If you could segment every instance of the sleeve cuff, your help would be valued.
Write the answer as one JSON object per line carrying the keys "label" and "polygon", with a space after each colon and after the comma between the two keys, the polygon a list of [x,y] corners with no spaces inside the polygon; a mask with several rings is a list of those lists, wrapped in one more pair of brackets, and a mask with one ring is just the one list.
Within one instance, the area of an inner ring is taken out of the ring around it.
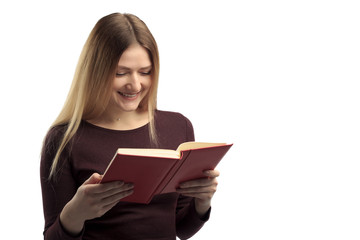
{"label": "sleeve cuff", "polygon": [[[207,222],[209,220],[211,211],[211,206],[208,211],[204,214],[205,215],[201,217],[198,215],[200,220],[204,222]],[[195,212],[196,210],[194,206]]]}
{"label": "sleeve cuff", "polygon": [[205,223],[206,222],[209,220],[211,211],[211,206],[208,210],[203,216],[200,216],[196,210],[195,205],[195,200],[194,198],[191,202],[190,209],[191,213],[190,215],[195,217],[196,216],[198,220],[199,220]]}
{"label": "sleeve cuff", "polygon": [[80,234],[76,236],[73,236],[66,231],[63,227],[60,221],[60,216],[58,216],[51,226],[47,228],[46,229],[44,232],[44,239],[47,240],[81,240],[83,236],[84,232],[84,227]]}
{"label": "sleeve cuff", "polygon": [[58,215],[57,222],[59,224],[62,234],[61,233],[62,237],[61,239],[70,240],[81,240],[83,236],[85,228],[83,228],[81,232],[75,236],[70,234],[71,233],[68,233],[66,229],[65,229],[61,223],[60,219],[60,215],[59,217]]}

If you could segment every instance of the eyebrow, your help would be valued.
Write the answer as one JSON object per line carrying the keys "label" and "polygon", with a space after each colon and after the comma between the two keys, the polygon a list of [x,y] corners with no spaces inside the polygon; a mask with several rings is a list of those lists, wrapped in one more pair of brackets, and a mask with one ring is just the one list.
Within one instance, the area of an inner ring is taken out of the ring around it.
{"label": "eyebrow", "polygon": [[[132,70],[130,68],[123,66],[119,65],[117,69],[120,70]],[[148,65],[150,66],[142,67],[138,70],[142,70],[152,68],[152,65]]]}

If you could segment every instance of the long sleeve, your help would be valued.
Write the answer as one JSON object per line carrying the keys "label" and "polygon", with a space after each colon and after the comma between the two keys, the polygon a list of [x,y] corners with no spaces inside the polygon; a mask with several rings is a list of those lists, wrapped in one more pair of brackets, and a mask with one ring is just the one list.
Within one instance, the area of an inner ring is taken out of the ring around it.
{"label": "long sleeve", "polygon": [[55,180],[48,180],[51,165],[53,161],[61,136],[61,131],[58,127],[50,130],[45,140],[41,156],[40,173],[42,192],[44,216],[45,220],[44,239],[49,240],[49,239],[54,240],[81,239],[81,235],[77,237],[73,237],[67,234],[67,233],[63,228],[60,221],[60,214],[63,208],[72,198],[76,192],[77,188],[71,173],[71,168],[67,157],[68,154],[66,150],[60,159],[58,166],[61,170]]}
{"label": "long sleeve", "polygon": [[[201,219],[195,210],[194,198],[182,196],[177,193],[170,193],[158,195],[147,205],[125,202],[121,201],[101,217],[87,220],[80,236],[73,237],[68,234],[61,224],[60,219],[60,214],[66,204],[73,198],[79,186],[95,172],[102,174],[113,157],[115,152],[119,147],[130,148],[147,148],[151,146],[148,125],[132,130],[121,131],[102,128],[84,121],[80,125],[70,144],[65,149],[59,160],[58,166],[59,170],[55,180],[48,180],[50,169],[64,131],[65,126],[58,126],[50,130],[46,137],[42,152],[40,168],[44,216],[45,220],[44,235],[44,240],[100,239],[175,239],[176,235],[182,239],[186,239],[194,235],[208,219],[210,211]],[[156,128],[159,139],[159,148],[166,149],[176,149],[180,143],[194,140],[194,132],[190,121],[178,113],[158,111],[156,115]]]}
{"label": "long sleeve", "polygon": [[178,200],[176,216],[176,228],[177,236],[181,239],[187,239],[191,237],[201,229],[202,227],[210,217],[211,207],[208,211],[203,218],[200,218],[195,209],[194,198],[180,196]]}
{"label": "long sleeve", "polygon": [[[202,227],[209,218],[210,217],[211,207],[202,219],[196,211],[195,206],[195,199],[191,197],[186,197],[180,195],[178,199],[177,207],[176,212],[176,228],[177,236],[181,239],[187,239],[191,237],[202,228]],[[185,117],[186,125],[186,135],[187,141],[193,141],[195,140],[193,127],[190,121]]]}

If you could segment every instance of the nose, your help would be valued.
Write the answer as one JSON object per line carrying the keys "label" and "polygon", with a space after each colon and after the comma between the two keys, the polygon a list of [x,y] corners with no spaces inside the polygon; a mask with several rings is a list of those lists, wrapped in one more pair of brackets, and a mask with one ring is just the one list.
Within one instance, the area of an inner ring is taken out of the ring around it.
{"label": "nose", "polygon": [[128,81],[126,85],[127,90],[128,90],[134,93],[137,92],[139,92],[141,89],[141,84],[140,79],[137,73],[132,73],[128,79]]}

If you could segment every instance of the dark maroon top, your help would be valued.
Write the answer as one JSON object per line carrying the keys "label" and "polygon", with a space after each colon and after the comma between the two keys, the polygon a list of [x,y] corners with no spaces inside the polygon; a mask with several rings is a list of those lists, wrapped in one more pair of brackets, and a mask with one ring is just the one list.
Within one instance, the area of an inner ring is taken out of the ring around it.
{"label": "dark maroon top", "polygon": [[[59,220],[60,213],[67,202],[71,200],[80,185],[94,173],[103,174],[108,164],[119,147],[128,148],[152,148],[149,138],[148,125],[136,129],[125,131],[112,130],[99,127],[83,121],[74,137],[63,153],[58,166],[62,169],[55,181],[48,181],[49,171],[65,126],[54,127],[48,132],[42,152],[40,169],[45,223],[44,238],[53,240],[62,239],[143,239],[176,239],[176,235],[182,239],[187,239],[196,233],[208,219],[210,214],[210,209],[204,219],[200,219],[195,210],[193,198],[181,196],[177,193],[170,193],[155,196],[149,205],[123,202],[119,203],[102,217],[86,221],[85,226],[80,236],[72,237],[63,229]],[[179,113],[156,111],[155,121],[159,142],[159,148],[166,149],[176,149],[180,143],[194,140],[193,128],[190,121]]]}

